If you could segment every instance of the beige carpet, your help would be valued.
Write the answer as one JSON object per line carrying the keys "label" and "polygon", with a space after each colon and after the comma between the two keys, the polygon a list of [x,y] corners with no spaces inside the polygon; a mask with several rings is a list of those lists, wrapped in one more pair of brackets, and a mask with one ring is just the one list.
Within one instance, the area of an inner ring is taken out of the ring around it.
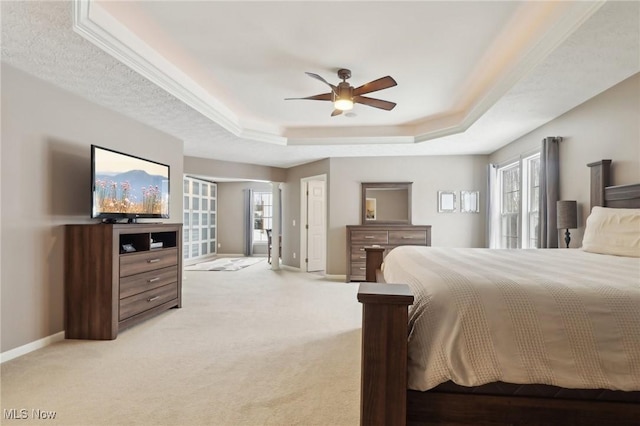
{"label": "beige carpet", "polygon": [[[357,425],[359,421],[360,344],[361,306],[356,299],[357,285],[329,281],[317,275],[283,271],[271,271],[265,262],[230,274],[205,274],[201,272],[185,272],[182,309],[173,310],[124,332],[114,341],[63,341],[5,363],[1,367],[1,390],[2,424],[117,425]],[[27,409],[29,420],[6,420],[6,409]],[[34,420],[31,415],[33,410],[56,411],[56,420]]]}
{"label": "beige carpet", "polygon": [[219,258],[212,261],[197,263],[197,264],[188,266],[184,268],[187,271],[237,271],[260,262],[266,262],[266,258],[254,257],[242,257],[240,258]]}

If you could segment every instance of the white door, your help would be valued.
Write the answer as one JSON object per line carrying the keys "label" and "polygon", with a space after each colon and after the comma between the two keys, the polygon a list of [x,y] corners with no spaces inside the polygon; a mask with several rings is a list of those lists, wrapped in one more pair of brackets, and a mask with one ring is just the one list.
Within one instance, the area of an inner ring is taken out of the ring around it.
{"label": "white door", "polygon": [[325,188],[325,181],[308,181],[307,192],[307,259],[308,259],[307,268],[307,272],[317,271],[321,271],[325,269],[326,242],[326,229]]}

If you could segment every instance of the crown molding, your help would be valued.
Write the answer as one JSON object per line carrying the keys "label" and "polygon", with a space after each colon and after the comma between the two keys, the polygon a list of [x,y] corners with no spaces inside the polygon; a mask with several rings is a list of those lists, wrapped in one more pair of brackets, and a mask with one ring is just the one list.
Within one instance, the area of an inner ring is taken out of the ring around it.
{"label": "crown molding", "polygon": [[465,107],[416,122],[399,125],[370,128],[338,127],[316,128],[282,128],[258,123],[244,122],[222,103],[181,70],[167,60],[107,12],[95,0],[73,0],[73,30],[87,40],[237,137],[278,145],[337,145],[360,144],[399,144],[418,143],[466,131],[522,78],[541,62],[585,21],[607,1],[585,2],[576,2],[566,7],[546,29],[543,37],[523,51],[518,50],[518,57],[511,60],[485,85]]}
{"label": "crown molding", "polygon": [[438,118],[422,120],[415,124],[415,139],[416,143],[464,132],[470,127],[483,115],[520,80],[539,64],[601,7],[605,4],[607,0],[601,0],[593,2],[578,2],[569,6],[571,11],[563,13],[539,41],[520,54],[520,59],[512,62],[512,66],[504,71],[495,84],[491,85],[470,107],[463,109],[461,113],[450,113]]}
{"label": "crown molding", "polygon": [[239,123],[237,116],[216,99],[209,94],[187,75],[161,56],[110,15],[93,0],[73,0],[73,30],[84,38],[166,91],[236,136],[249,138],[258,141],[282,145],[286,144],[286,139],[276,134],[259,130],[243,128]]}

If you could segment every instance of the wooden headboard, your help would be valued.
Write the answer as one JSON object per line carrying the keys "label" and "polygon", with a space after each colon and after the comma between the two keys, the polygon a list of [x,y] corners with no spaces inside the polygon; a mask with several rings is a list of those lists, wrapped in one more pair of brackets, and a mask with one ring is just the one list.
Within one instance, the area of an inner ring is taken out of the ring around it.
{"label": "wooden headboard", "polygon": [[611,160],[602,160],[587,165],[591,168],[591,209],[595,206],[618,208],[640,208],[640,184],[634,184],[615,186],[610,186],[610,170]]}
{"label": "wooden headboard", "polygon": [[628,184],[630,185],[612,186],[605,188],[605,207],[622,208],[640,208],[640,184]]}

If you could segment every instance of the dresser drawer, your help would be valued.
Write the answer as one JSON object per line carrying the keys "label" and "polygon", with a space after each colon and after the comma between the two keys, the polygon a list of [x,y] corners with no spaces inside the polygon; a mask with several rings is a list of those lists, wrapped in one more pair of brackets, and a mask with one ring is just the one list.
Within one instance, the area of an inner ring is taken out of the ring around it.
{"label": "dresser drawer", "polygon": [[124,277],[170,266],[177,265],[178,261],[178,254],[177,249],[173,248],[174,249],[164,249],[156,251],[152,251],[129,254],[120,255],[120,277]]}
{"label": "dresser drawer", "polygon": [[366,277],[366,263],[364,262],[352,262],[351,265],[350,272],[351,280],[360,281],[365,281]]}
{"label": "dresser drawer", "polygon": [[124,277],[120,280],[120,299],[123,299],[139,293],[173,283],[177,282],[178,276],[177,265],[169,267],[130,276]]}
{"label": "dresser drawer", "polygon": [[427,242],[427,234],[425,230],[389,230],[389,245],[420,245],[424,246]]}
{"label": "dresser drawer", "polygon": [[[356,246],[352,246],[350,258],[352,262],[366,262],[366,252],[365,247],[382,247],[388,249],[388,245],[360,245]],[[385,250],[385,256],[386,254],[388,250]]]}
{"label": "dresser drawer", "polygon": [[177,299],[178,295],[178,288],[177,283],[171,284],[143,292],[121,300],[119,306],[119,320],[121,321],[152,308],[172,300]]}
{"label": "dresser drawer", "polygon": [[386,230],[382,231],[377,231],[355,230],[351,232],[351,242],[354,244],[362,244],[366,245],[379,244],[387,244],[388,240],[388,233]]}
{"label": "dresser drawer", "polygon": [[[379,247],[384,248],[383,257],[396,246],[409,245],[426,246],[430,245],[431,239],[431,227],[427,225],[374,224],[376,225],[347,225],[346,274],[347,281],[364,281],[366,278],[366,254],[365,247]],[[376,252],[379,258],[379,251]]]}
{"label": "dresser drawer", "polygon": [[365,262],[366,260],[366,253],[364,247],[366,246],[362,245],[357,245],[359,246],[352,246],[350,258],[352,263],[353,262]]}

